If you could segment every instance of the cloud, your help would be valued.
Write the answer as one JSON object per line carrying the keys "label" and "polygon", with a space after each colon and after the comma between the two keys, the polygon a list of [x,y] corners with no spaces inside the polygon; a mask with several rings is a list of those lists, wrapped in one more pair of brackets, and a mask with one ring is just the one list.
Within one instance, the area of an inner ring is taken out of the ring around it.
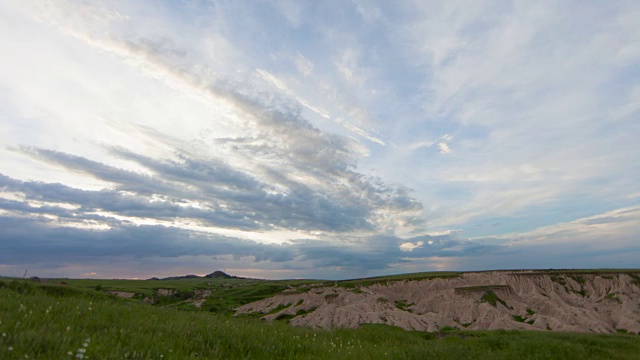
{"label": "cloud", "polygon": [[[401,244],[399,246],[402,251],[412,251],[416,248],[421,247],[424,243],[421,241],[419,241],[415,243],[407,242],[405,242]],[[430,241],[430,245],[431,244],[434,242]]]}
{"label": "cloud", "polygon": [[440,142],[437,144],[441,154],[448,154],[452,152],[452,151],[448,144],[444,142]]}
{"label": "cloud", "polygon": [[[82,236],[98,244],[114,242],[112,260],[144,270],[168,260],[180,270],[179,260],[205,264],[207,255],[244,271],[254,265],[289,276],[318,267],[325,274],[340,277],[338,268],[363,274],[436,266],[507,266],[509,254],[526,263],[527,249],[543,264],[544,247],[593,259],[594,248],[609,253],[634,249],[626,236],[636,221],[612,209],[635,209],[639,166],[631,160],[640,155],[637,143],[638,86],[633,80],[639,65],[637,31],[640,13],[634,3],[598,4],[493,2],[478,4],[427,2],[371,2],[254,4],[240,2],[175,4],[60,2],[24,1],[0,5],[0,51],[5,54],[0,72],[0,140],[6,147],[0,150],[0,214],[12,229],[33,223],[38,245],[55,246],[53,235],[64,237],[83,251],[73,261],[89,265],[90,245],[76,244]],[[167,237],[154,254],[142,254],[145,237]],[[591,234],[613,234],[618,247],[599,244]],[[145,264],[130,264],[125,251],[136,254]],[[26,247],[13,253],[26,260]],[[172,249],[171,240],[187,250]],[[116,242],[119,235],[132,245]],[[82,273],[105,272],[85,268]],[[220,252],[207,246],[218,243]]]}

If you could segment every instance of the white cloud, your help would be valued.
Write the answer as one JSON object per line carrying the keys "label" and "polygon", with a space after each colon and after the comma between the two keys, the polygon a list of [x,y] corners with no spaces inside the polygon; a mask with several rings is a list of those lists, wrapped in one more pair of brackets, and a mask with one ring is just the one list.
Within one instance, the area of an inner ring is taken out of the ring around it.
{"label": "white cloud", "polygon": [[[405,242],[399,245],[400,250],[407,252],[410,252],[417,248],[422,247],[424,243],[422,241],[418,241],[414,243],[410,242]],[[430,244],[433,242],[429,241]]]}
{"label": "white cloud", "polygon": [[447,154],[452,152],[452,151],[448,144],[444,142],[440,142],[437,144],[441,154]]}
{"label": "white cloud", "polygon": [[299,53],[297,53],[295,59],[295,64],[297,69],[300,74],[306,77],[310,76],[312,74],[314,67],[313,63],[305,57]]}

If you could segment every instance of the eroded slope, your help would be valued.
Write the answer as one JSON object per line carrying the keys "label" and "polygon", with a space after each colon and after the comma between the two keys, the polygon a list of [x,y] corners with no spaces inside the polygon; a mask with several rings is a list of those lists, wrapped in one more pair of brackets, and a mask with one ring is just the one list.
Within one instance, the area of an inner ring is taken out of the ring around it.
{"label": "eroded slope", "polygon": [[445,326],[472,329],[520,329],[609,333],[619,331],[640,334],[640,273],[544,273],[532,272],[498,272],[466,273],[454,278],[440,278],[415,281],[402,281],[349,288],[337,286],[306,289],[292,289],[267,299],[248,304],[237,308],[237,314],[257,313],[264,314],[263,318],[269,321],[280,318],[290,318],[290,325],[320,328],[349,327],[354,328],[364,323],[377,323],[395,326],[410,330],[435,331]]}

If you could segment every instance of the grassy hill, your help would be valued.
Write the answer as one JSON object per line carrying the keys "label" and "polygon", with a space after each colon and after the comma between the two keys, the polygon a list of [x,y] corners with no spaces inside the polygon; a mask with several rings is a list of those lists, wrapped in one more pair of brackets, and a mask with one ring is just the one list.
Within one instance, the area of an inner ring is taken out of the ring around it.
{"label": "grassy hill", "polygon": [[[610,335],[515,331],[465,331],[445,327],[435,333],[413,332],[382,325],[366,325],[358,329],[315,330],[288,326],[284,320],[268,323],[252,318],[237,318],[228,316],[230,308],[285,290],[294,291],[321,284],[337,284],[314,280],[264,281],[250,279],[206,278],[164,280],[54,280],[44,283],[0,278],[0,359],[22,359],[26,358],[49,359],[185,359],[192,358],[215,359],[378,359],[382,358],[421,359],[637,359],[640,352],[640,336],[624,334]],[[207,288],[216,290],[201,309],[190,306],[176,306],[180,301],[152,306],[143,302],[139,298],[123,299],[107,294],[107,290],[129,291],[151,297],[158,288],[169,288],[186,292]],[[360,281],[366,285],[373,279],[361,279],[337,283],[349,287]],[[399,280],[395,277],[390,279],[378,278],[374,281]]]}

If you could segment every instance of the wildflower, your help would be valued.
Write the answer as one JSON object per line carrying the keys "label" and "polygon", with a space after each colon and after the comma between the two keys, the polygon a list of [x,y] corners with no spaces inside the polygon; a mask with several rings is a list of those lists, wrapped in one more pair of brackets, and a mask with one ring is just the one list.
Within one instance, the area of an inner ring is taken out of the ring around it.
{"label": "wildflower", "polygon": [[67,332],[70,331],[70,326],[67,326],[66,330]]}
{"label": "wildflower", "polygon": [[6,349],[10,352],[13,351],[13,347],[11,346],[10,346]]}
{"label": "wildflower", "polygon": [[2,336],[3,338],[6,337],[6,333],[3,333]]}
{"label": "wildflower", "polygon": [[73,356],[73,352],[72,351],[68,351],[70,352],[67,352],[68,357],[69,356]]}

